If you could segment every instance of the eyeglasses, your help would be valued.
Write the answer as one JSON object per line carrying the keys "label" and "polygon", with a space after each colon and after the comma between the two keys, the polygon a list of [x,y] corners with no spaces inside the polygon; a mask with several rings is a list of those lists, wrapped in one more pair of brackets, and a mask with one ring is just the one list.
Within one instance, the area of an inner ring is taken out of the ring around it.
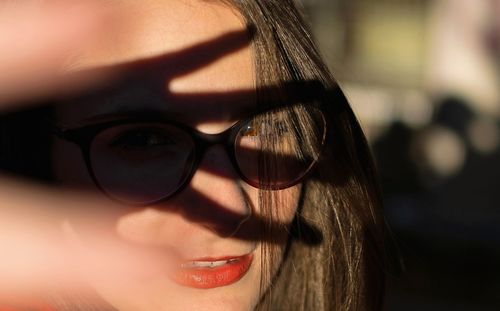
{"label": "eyeglasses", "polygon": [[111,198],[128,205],[149,205],[168,199],[180,191],[187,185],[197,169],[207,149],[215,145],[223,145],[239,177],[248,184],[259,189],[276,190],[288,188],[300,182],[312,169],[319,157],[326,138],[326,119],[321,109],[313,105],[298,104],[258,112],[238,122],[223,132],[216,134],[203,133],[168,118],[148,115],[140,115],[72,129],[54,128],[55,134],[61,138],[79,145],[91,177],[99,189]]}

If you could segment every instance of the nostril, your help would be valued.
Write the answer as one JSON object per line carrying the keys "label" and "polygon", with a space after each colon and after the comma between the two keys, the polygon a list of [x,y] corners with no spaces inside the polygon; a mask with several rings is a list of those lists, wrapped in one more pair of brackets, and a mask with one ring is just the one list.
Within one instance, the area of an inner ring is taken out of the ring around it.
{"label": "nostril", "polygon": [[218,219],[211,222],[203,225],[204,227],[213,232],[219,236],[223,238],[229,238],[235,236],[238,232],[244,223],[248,221],[252,216],[252,211],[246,215],[238,215],[235,217],[229,216],[231,217],[225,217],[225,219],[218,218]]}
{"label": "nostril", "polygon": [[247,193],[243,190],[242,189],[242,193],[245,198],[246,206],[247,204],[247,209],[248,213],[247,213],[246,217],[241,218],[235,227],[234,230],[225,236],[226,237],[232,237],[236,235],[243,225],[243,224],[247,222],[252,218],[254,209],[252,205],[251,201]]}

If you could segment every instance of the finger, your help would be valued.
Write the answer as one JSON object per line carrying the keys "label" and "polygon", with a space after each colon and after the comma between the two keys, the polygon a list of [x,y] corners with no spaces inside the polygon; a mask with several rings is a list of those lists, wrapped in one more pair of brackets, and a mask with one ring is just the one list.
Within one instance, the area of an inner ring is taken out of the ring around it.
{"label": "finger", "polygon": [[6,8],[0,9],[0,106],[13,102],[25,101],[54,92],[55,90],[90,80],[96,77],[73,76],[71,80],[61,74],[62,68],[79,49],[97,42],[101,27],[105,21],[109,21],[112,15],[104,6],[85,4],[79,1],[68,5],[53,5],[49,8],[43,7],[28,10],[24,7],[18,8]]}
{"label": "finger", "polygon": [[[98,206],[102,208],[114,208],[113,203],[106,200],[78,194],[63,194],[37,186],[17,183],[3,179],[0,183],[0,250],[2,256],[0,263],[0,292],[13,296],[60,287],[77,289],[86,280],[81,277],[86,275],[115,286],[122,284],[129,278],[151,273],[159,259],[153,260],[151,254],[130,248],[107,238],[103,235],[99,243],[85,248],[74,235],[62,237],[61,226],[61,215],[79,218],[82,223],[94,223],[99,220],[88,212]],[[161,257],[162,265],[166,265],[167,259]],[[95,231],[92,235],[99,237],[100,232]]]}

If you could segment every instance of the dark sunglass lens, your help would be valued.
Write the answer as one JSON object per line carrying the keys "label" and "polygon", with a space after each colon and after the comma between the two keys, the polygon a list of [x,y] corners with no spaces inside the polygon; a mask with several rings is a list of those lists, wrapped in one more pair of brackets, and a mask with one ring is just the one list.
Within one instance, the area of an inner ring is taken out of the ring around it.
{"label": "dark sunglass lens", "polygon": [[300,181],[308,172],[319,157],[325,137],[326,123],[322,112],[317,108],[304,105],[298,105],[285,109],[271,111],[257,116],[252,119],[241,128],[237,135],[235,145],[235,155],[240,171],[250,184],[261,188],[280,189],[288,187]]}
{"label": "dark sunglass lens", "polygon": [[129,124],[117,126],[104,130],[94,138],[90,152],[90,159],[95,179],[104,192],[113,198],[128,204],[145,204],[159,200],[170,195],[176,191],[187,177],[193,164],[195,148],[194,143],[188,134],[176,127],[170,125],[145,123],[146,124]]}

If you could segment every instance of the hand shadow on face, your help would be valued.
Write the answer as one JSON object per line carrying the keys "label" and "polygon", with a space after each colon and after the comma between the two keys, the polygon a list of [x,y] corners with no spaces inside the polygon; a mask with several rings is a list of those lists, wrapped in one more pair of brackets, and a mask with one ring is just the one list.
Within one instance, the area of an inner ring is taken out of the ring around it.
{"label": "hand shadow on face", "polygon": [[[73,93],[66,97],[66,101],[72,101],[82,97],[91,96],[118,89],[131,80],[160,81],[167,81],[156,87],[164,89],[172,79],[187,74],[205,66],[228,54],[247,46],[253,38],[254,31],[251,27],[246,31],[240,31],[232,32],[210,41],[201,43],[181,51],[144,60],[112,66],[112,68],[99,68],[90,70],[96,71],[113,72],[113,79],[92,89]],[[168,211],[178,213],[190,221],[210,226],[219,235],[249,241],[264,241],[270,243],[282,243],[281,238],[285,232],[294,239],[302,243],[313,246],[321,243],[323,236],[319,229],[298,215],[292,223],[269,222],[266,217],[253,214],[246,222],[245,228],[256,228],[257,230],[242,229],[234,232],[234,226],[228,224],[240,223],[242,216],[215,202],[188,186],[182,191],[190,191],[192,196],[198,196],[197,201],[203,203],[199,205],[211,207],[202,211],[198,208],[196,213],[188,206]],[[257,92],[266,95],[258,101],[259,107],[277,106],[306,101],[324,101],[338,95],[338,90],[325,90],[322,84],[318,81],[295,81],[276,86],[267,86],[259,88]],[[256,90],[240,90],[238,91],[206,93],[172,93],[165,91],[165,97],[175,97],[175,100],[184,103],[194,110],[201,104],[205,105],[204,110],[209,111],[216,105],[219,111],[221,106],[228,107],[237,100],[256,100]],[[234,178],[226,175],[220,169],[208,172],[224,178]],[[337,106],[331,105],[324,109],[335,111],[344,108],[340,102]],[[201,118],[206,122],[215,117],[205,113]],[[320,174],[310,174],[307,179],[319,179]],[[264,237],[261,231],[262,227],[267,233]],[[346,182],[341,177],[336,182]],[[168,209],[168,204],[161,205]],[[325,180],[318,180],[322,182],[332,182]],[[77,72],[72,74],[77,75],[82,74]],[[162,79],[157,79],[160,74]]]}

